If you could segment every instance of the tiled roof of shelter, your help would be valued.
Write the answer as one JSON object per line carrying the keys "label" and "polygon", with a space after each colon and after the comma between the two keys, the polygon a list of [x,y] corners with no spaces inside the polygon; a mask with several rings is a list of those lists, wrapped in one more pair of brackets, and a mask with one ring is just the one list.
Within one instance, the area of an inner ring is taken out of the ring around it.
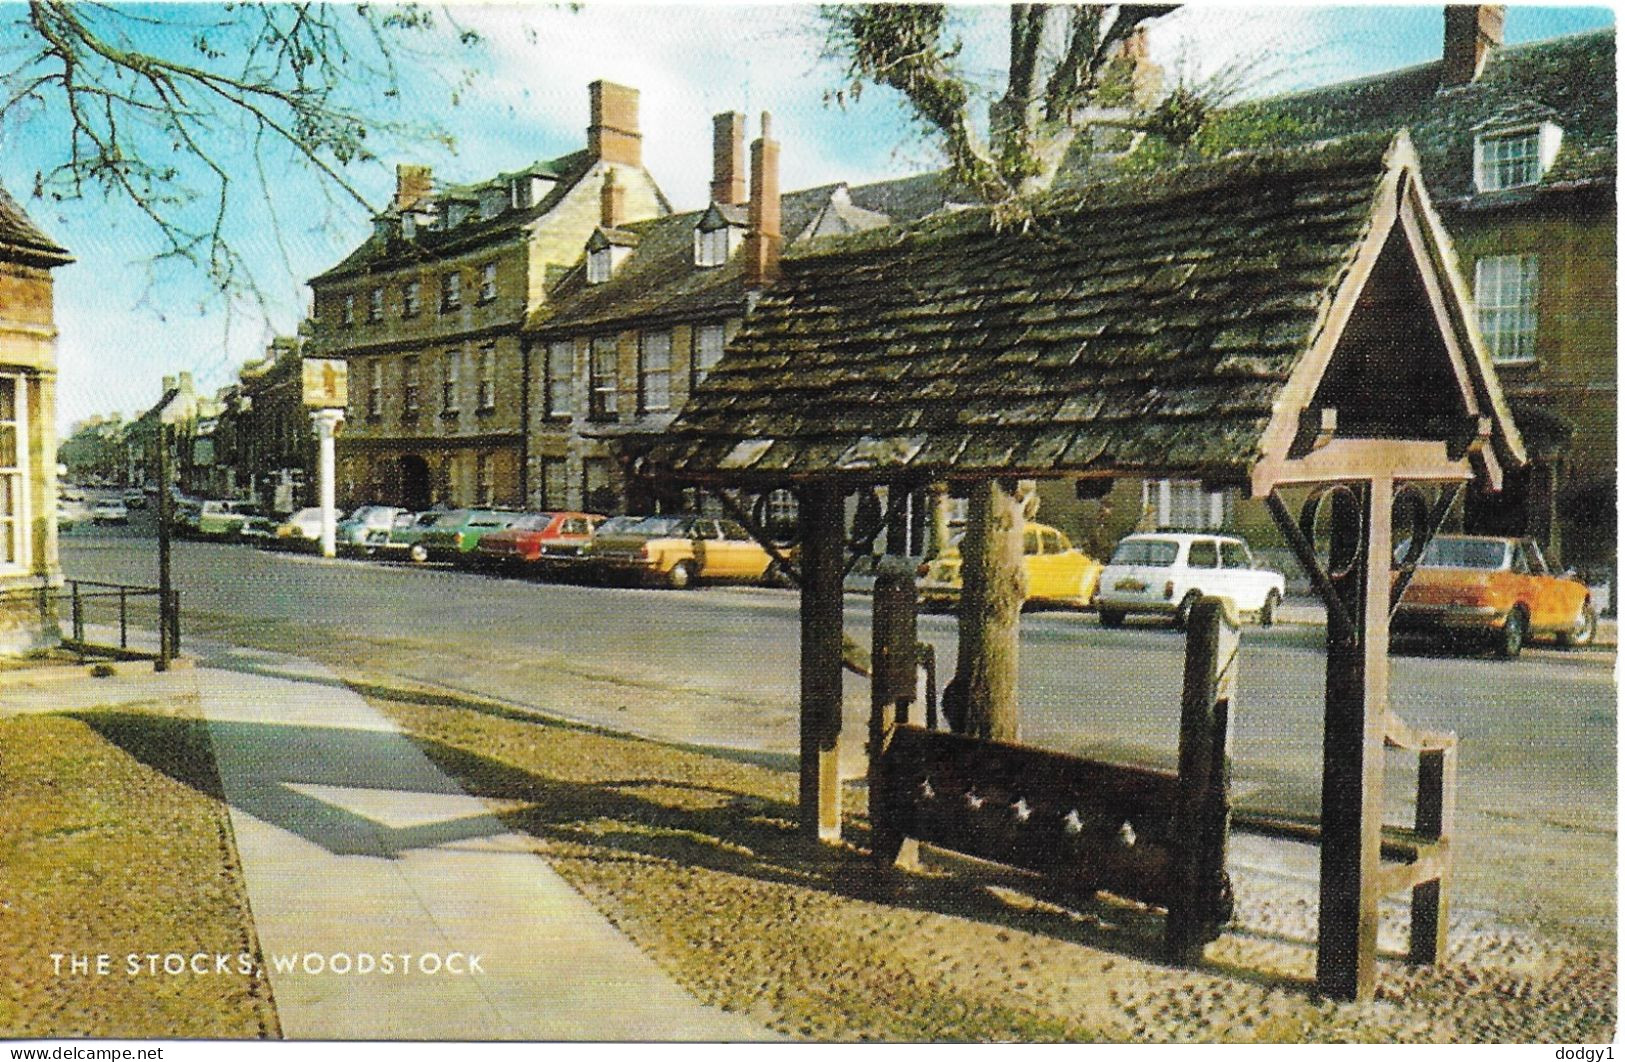
{"label": "tiled roof of shelter", "polygon": [[[1613,183],[1617,166],[1617,94],[1615,76],[1615,33],[1610,29],[1498,49],[1490,56],[1480,77],[1471,83],[1440,90],[1442,62],[1436,61],[1389,73],[1253,103],[1236,109],[1283,115],[1303,123],[1305,138],[1329,138],[1353,133],[1409,131],[1437,201],[1473,196],[1475,134],[1498,126],[1547,119],[1563,129],[1562,149],[1539,185],[1542,189]],[[1483,199],[1527,197],[1528,189],[1487,194]]]}
{"label": "tiled roof of shelter", "polygon": [[1278,152],[1255,154],[1053,194],[1034,203],[1030,225],[1000,227],[986,207],[940,212],[913,223],[803,245],[785,254],[782,281],[770,290],[649,458],[684,474],[772,479],[857,470],[867,475],[1044,474],[1106,469],[1235,478],[1251,467],[1283,386],[1323,330],[1329,306],[1360,250],[1397,145],[1388,135],[1355,137]]}
{"label": "tiled roof of shelter", "polygon": [[68,252],[43,233],[4,188],[0,186],[0,257],[18,258],[42,264],[61,265],[72,260]]}

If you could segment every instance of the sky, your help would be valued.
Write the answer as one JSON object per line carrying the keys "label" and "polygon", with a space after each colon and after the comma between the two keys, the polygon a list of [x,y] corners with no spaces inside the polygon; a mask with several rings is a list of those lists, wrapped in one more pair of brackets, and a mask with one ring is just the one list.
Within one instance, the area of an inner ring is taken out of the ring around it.
{"label": "sky", "polygon": [[[441,180],[471,181],[578,149],[585,140],[588,83],[602,77],[639,88],[645,163],[678,210],[704,206],[710,177],[710,116],[726,109],[746,112],[753,139],[760,111],[771,111],[786,190],[840,180],[858,183],[933,169],[941,159],[914,127],[895,93],[873,87],[843,109],[826,98],[841,82],[842,64],[825,56],[814,7],[732,4],[641,6],[592,2],[578,7],[469,4],[452,8],[454,20],[482,35],[479,46],[458,45],[445,24],[421,38],[422,58],[403,60],[405,91],[393,109],[359,76],[356,99],[401,118],[430,120],[455,136],[455,147],[385,140],[379,159],[345,172],[374,207],[388,202],[396,161],[430,163]],[[208,141],[233,177],[234,200],[226,230],[252,262],[263,298],[225,303],[194,268],[150,262],[157,246],[148,223],[128,204],[92,197],[58,202],[31,197],[37,173],[60,159],[62,117],[47,104],[0,126],[0,179],[42,228],[76,255],[76,263],[56,271],[59,370],[58,421],[64,431],[91,413],[138,413],[157,399],[162,375],[189,370],[208,392],[232,382],[241,364],[257,359],[272,335],[292,333],[309,305],[305,279],[333,265],[368,234],[369,213],[287,159],[256,170],[242,124],[222,115]],[[1259,7],[1197,2],[1151,25],[1152,56],[1175,72],[1198,79],[1248,55],[1268,58],[1249,64],[1246,95],[1272,94],[1405,67],[1437,58],[1443,29],[1440,5]],[[164,4],[129,9],[129,44],[186,55],[198,30],[234,19],[222,6]],[[1005,8],[964,6],[953,10],[966,70],[997,77],[1008,41]],[[1614,15],[1608,7],[1512,7],[1505,28],[1509,45],[1610,26]],[[19,43],[23,6],[0,0],[0,60]]]}

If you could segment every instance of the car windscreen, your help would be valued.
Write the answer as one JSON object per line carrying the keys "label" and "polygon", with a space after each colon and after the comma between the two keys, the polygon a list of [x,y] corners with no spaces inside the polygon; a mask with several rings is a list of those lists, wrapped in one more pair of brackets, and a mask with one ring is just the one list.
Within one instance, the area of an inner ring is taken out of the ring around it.
{"label": "car windscreen", "polygon": [[468,518],[469,514],[463,510],[453,510],[440,515],[434,522],[433,526],[439,528],[449,528],[462,526]]}
{"label": "car windscreen", "polygon": [[[1498,570],[1504,566],[1507,548],[1506,543],[1493,540],[1434,538],[1427,547],[1419,563],[1424,567],[1484,570]],[[1408,553],[1408,542],[1401,545]]]}
{"label": "car windscreen", "polygon": [[693,523],[692,518],[676,517],[649,517],[628,529],[629,533],[650,537],[666,537],[670,536],[681,537],[687,534]]}
{"label": "car windscreen", "polygon": [[520,517],[512,522],[509,527],[513,529],[529,531],[545,530],[553,518],[553,514],[547,513],[531,514]]}
{"label": "car windscreen", "polygon": [[1129,565],[1155,567],[1168,567],[1174,563],[1178,554],[1178,543],[1173,541],[1140,539],[1131,539],[1120,542],[1112,555],[1110,563],[1114,565]]}
{"label": "car windscreen", "polygon": [[610,535],[625,532],[642,522],[643,517],[623,516],[616,516],[608,519],[599,524],[594,534],[603,535]]}

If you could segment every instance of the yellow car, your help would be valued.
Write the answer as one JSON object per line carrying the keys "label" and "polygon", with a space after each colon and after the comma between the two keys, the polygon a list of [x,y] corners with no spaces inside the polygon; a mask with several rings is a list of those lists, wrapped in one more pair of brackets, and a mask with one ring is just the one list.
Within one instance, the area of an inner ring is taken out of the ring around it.
{"label": "yellow car", "polygon": [[[1103,567],[1100,562],[1074,547],[1064,534],[1052,527],[1036,523],[1028,523],[1024,535],[1024,559],[1027,578],[1027,601],[1081,607],[1090,605]],[[961,593],[961,559],[957,540],[945,552],[923,565],[919,591],[921,602],[930,605],[956,605]]]}
{"label": "yellow car", "polygon": [[742,526],[730,520],[690,516],[651,516],[622,529],[607,531],[602,527],[582,553],[583,563],[602,578],[629,578],[640,583],[684,590],[699,581],[763,581],[768,575],[773,560]]}

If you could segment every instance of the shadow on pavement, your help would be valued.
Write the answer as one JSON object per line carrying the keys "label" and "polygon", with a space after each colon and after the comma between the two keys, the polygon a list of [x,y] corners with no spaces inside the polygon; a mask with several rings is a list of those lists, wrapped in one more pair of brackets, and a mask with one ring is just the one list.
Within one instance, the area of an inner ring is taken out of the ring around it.
{"label": "shadow on pavement", "polygon": [[[968,919],[1160,963],[1164,918],[1154,910],[1094,895],[1084,896],[1045,888],[1035,877],[969,861],[951,860],[952,872],[878,873],[861,846],[867,843],[867,824],[847,822],[848,846],[811,846],[795,827],[796,807],[789,801],[647,774],[580,782],[535,773],[466,749],[418,737],[409,738],[435,766],[461,783],[424,794],[422,765],[403,771],[399,733],[254,723],[210,723],[214,739],[261,751],[259,779],[230,796],[239,809],[339,854],[391,857],[410,850],[518,831],[540,841],[543,855],[577,860],[677,865],[712,870],[761,884],[813,890],[847,900]],[[88,712],[76,716],[138,760],[217,798],[220,784],[178,740],[198,722],[137,714]],[[467,794],[508,804],[512,810],[455,814],[439,819],[395,826],[301,792],[295,786],[328,786],[396,795],[432,819],[436,799]],[[1224,965],[1222,973],[1280,986],[1280,974]],[[551,731],[580,728],[524,716],[542,743]]]}

